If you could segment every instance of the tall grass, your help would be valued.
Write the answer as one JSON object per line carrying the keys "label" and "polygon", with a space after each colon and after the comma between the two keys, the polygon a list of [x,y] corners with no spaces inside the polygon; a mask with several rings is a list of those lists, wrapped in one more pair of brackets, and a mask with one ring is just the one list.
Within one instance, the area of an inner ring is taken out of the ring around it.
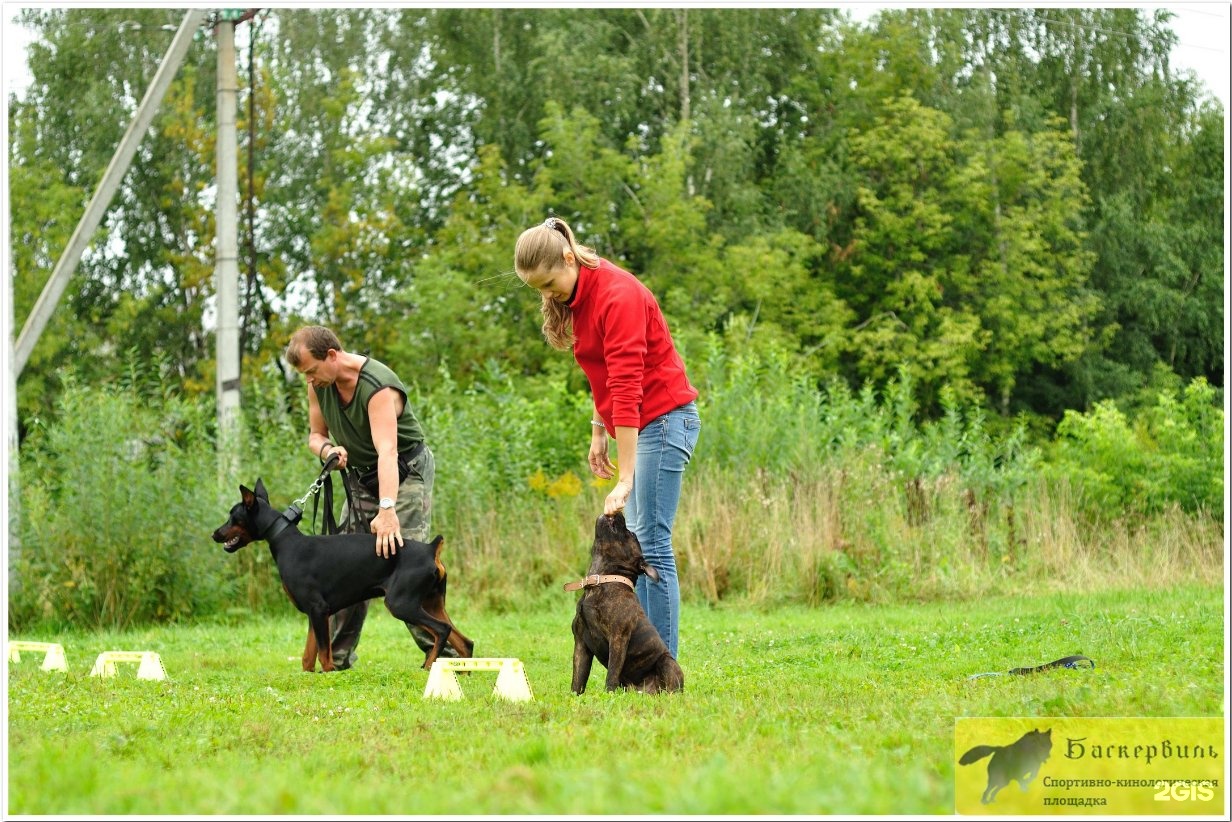
{"label": "tall grass", "polygon": [[[921,420],[910,379],[895,380],[881,392],[832,384],[820,390],[774,345],[736,353],[714,338],[690,362],[704,428],[686,476],[674,537],[686,600],[766,605],[960,598],[1021,589],[1086,588],[1109,584],[1161,585],[1222,579],[1222,505],[1208,491],[1222,488],[1222,466],[1206,452],[1222,453],[1222,414],[1208,385],[1160,402],[1134,419],[1105,410],[1068,417],[1056,442],[1029,442],[1024,426],[993,419],[943,393],[943,417]],[[110,626],[196,617],[235,608],[265,610],[283,601],[265,545],[225,556],[208,538],[238,498],[238,486],[263,478],[276,507],[303,495],[321,464],[307,452],[302,386],[269,374],[246,392],[243,430],[225,455],[216,454],[211,404],[190,401],[162,388],[158,379],[98,387],[68,383],[57,419],[37,427],[21,448],[21,520],[8,615],[17,626],[47,620]],[[590,399],[563,375],[520,381],[492,366],[480,380],[462,387],[443,372],[413,388],[411,400],[424,425],[437,462],[433,531],[444,534],[452,591],[462,585],[474,606],[501,613],[556,598],[561,584],[585,570],[596,516],[610,487],[585,471]],[[1150,476],[1118,476],[1117,464]],[[311,531],[312,502],[303,526]]]}
{"label": "tall grass", "polygon": [[1015,591],[1088,590],[1123,584],[1158,586],[1184,580],[1211,582],[1222,579],[1223,535],[1219,523],[1171,509],[1147,520],[1121,520],[1092,531],[1062,491],[1041,482],[1025,491],[1015,505],[999,508],[996,518],[971,510],[955,478],[943,477],[928,486],[927,498],[931,514],[927,522],[914,523],[909,495],[886,473],[840,469],[794,482],[768,480],[750,494],[743,478],[710,473],[703,482],[691,482],[683,499],[675,540],[683,585],[691,595],[713,603],[732,599],[767,605],[802,603],[812,605],[846,599],[875,602],[964,598]]}

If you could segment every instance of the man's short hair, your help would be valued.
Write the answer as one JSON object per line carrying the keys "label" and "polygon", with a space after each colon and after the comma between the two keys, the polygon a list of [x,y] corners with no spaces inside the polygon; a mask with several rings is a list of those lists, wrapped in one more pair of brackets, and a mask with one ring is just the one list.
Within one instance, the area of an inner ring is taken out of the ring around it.
{"label": "man's short hair", "polygon": [[324,360],[331,349],[340,351],[344,350],[338,337],[330,328],[315,325],[302,327],[293,334],[284,353],[285,360],[293,367],[298,368],[301,363],[301,352],[305,351],[311,354],[316,360]]}

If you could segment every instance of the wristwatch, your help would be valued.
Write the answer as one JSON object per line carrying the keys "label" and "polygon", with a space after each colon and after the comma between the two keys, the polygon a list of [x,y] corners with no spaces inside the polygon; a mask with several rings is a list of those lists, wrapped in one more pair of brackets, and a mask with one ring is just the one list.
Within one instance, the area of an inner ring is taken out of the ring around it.
{"label": "wristwatch", "polygon": [[380,499],[379,504],[379,508],[384,509],[393,509],[395,506],[395,501],[391,498],[385,497]]}

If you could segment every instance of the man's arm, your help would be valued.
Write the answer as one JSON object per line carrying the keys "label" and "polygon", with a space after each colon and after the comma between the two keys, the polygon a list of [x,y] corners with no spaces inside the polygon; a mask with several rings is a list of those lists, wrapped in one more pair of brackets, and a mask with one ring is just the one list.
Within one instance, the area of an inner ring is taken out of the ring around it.
{"label": "man's arm", "polygon": [[[368,404],[369,426],[372,432],[373,444],[378,456],[377,468],[378,480],[378,499],[396,500],[399,482],[397,455],[397,421],[403,401],[399,391],[386,387],[376,392],[370,399]],[[398,517],[394,507],[379,509],[370,529],[377,535],[376,546],[378,554],[387,558],[397,552],[397,547],[403,544]]]}
{"label": "man's arm", "polygon": [[[316,394],[311,386],[306,386],[309,405],[309,430],[308,445],[314,456],[323,460],[327,458],[334,445],[329,437],[329,430],[316,398]],[[345,467],[345,450],[340,456],[339,468]]]}

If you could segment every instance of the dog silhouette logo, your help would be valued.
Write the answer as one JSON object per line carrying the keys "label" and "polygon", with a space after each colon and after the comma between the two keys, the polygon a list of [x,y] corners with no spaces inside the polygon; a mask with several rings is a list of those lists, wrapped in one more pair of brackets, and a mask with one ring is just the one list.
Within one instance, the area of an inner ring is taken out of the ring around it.
{"label": "dog silhouette logo", "polygon": [[1030,783],[1038,774],[1040,767],[1050,756],[1052,746],[1051,728],[1042,732],[1037,729],[1029,731],[1016,741],[1007,746],[978,745],[964,753],[958,763],[964,767],[991,755],[987,770],[988,774],[987,785],[981,797],[981,804],[991,804],[999,791],[1012,781],[1017,780],[1023,792],[1027,791]]}

